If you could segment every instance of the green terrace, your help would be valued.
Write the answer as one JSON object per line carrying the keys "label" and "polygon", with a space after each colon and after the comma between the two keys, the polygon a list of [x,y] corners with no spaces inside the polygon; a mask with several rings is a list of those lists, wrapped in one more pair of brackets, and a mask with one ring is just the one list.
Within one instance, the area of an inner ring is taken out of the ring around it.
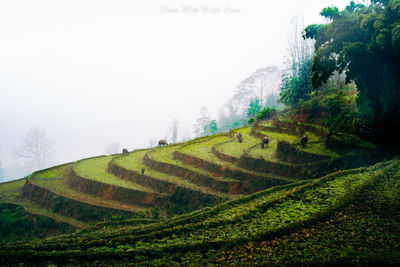
{"label": "green terrace", "polygon": [[[175,264],[179,261],[186,260],[186,256],[203,251],[207,251],[207,260],[216,260],[218,254],[213,254],[220,250],[226,253],[232,248],[236,249],[249,242],[258,242],[262,240],[271,240],[289,233],[298,231],[304,227],[328,220],[333,215],[351,205],[353,197],[360,194],[384,180],[394,181],[399,178],[400,170],[400,160],[393,160],[366,168],[362,168],[334,173],[313,181],[291,184],[272,188],[234,200],[228,201],[214,207],[203,209],[162,222],[135,226],[118,227],[118,229],[107,229],[106,233],[99,230],[95,231],[77,233],[69,236],[57,237],[21,244],[4,244],[0,246],[0,254],[11,253],[21,261],[27,261],[39,263],[43,261],[56,263],[68,256],[72,263],[77,259],[90,261],[95,258],[98,263],[115,262],[128,260],[140,264],[156,264],[162,262],[166,264]],[[389,191],[390,183],[386,183],[382,188]],[[29,258],[24,255],[29,251]]]}
{"label": "green terrace", "polygon": [[[220,135],[209,139],[191,143],[185,145],[176,150],[186,155],[193,156],[200,159],[213,164],[216,170],[214,174],[218,174],[218,169],[224,170],[229,169],[233,171],[238,171],[242,173],[241,177],[236,179],[245,180],[247,174],[250,177],[254,176],[258,176],[271,179],[283,180],[284,181],[291,182],[296,181],[293,179],[272,175],[266,173],[262,173],[248,169],[242,168],[230,162],[221,159],[215,155],[212,151],[213,147],[229,146],[232,150],[245,152],[246,147],[248,143],[251,143],[250,138],[244,137],[243,143],[239,143],[231,138],[233,137],[224,135]],[[191,163],[196,167],[204,169],[206,167],[194,162]],[[245,131],[249,129],[249,126],[241,130]],[[182,162],[190,162],[190,160],[185,161],[183,158]],[[254,140],[256,138],[250,137]],[[253,146],[254,144],[250,145]]]}
{"label": "green terrace", "polygon": [[113,156],[104,156],[102,157],[92,158],[79,161],[74,164],[74,170],[76,174],[80,176],[91,180],[116,186],[134,190],[155,193],[152,189],[145,186],[133,183],[117,177],[113,175],[108,172],[108,166]]}
{"label": "green terrace", "polygon": [[[108,218],[113,214],[117,215],[122,214],[129,217],[143,217],[151,215],[151,211],[147,208],[133,204],[129,204],[105,198],[104,196],[80,192],[69,186],[69,176],[72,166],[71,164],[68,164],[34,173],[28,178],[31,183],[31,187],[24,186],[22,190],[24,198],[20,199],[24,201],[27,200],[35,204],[35,206],[60,215],[59,220],[67,222],[63,217],[69,217],[81,224],[87,221],[100,220]],[[97,215],[92,216],[92,213]],[[72,224],[77,226],[77,223]],[[109,212],[104,211],[109,210]]]}
{"label": "green terrace", "polygon": [[173,146],[168,146],[170,147],[166,147],[156,150],[152,151],[147,154],[150,158],[174,165],[179,166],[186,169],[208,176],[217,181],[226,182],[238,182],[238,180],[214,175],[211,173],[184,163],[176,159],[175,159],[173,154],[177,149],[177,147]]}
{"label": "green terrace", "polygon": [[201,192],[205,194],[209,194],[224,198],[231,198],[232,195],[219,192],[213,190],[209,188],[204,186],[200,186],[196,184],[191,182],[187,179],[155,170],[148,167],[143,163],[143,158],[151,149],[145,150],[138,150],[131,152],[128,156],[116,157],[113,162],[122,168],[136,172],[137,174],[141,174],[142,169],[144,169],[144,175],[145,175],[152,179],[165,182],[180,187],[188,188],[188,189]]}

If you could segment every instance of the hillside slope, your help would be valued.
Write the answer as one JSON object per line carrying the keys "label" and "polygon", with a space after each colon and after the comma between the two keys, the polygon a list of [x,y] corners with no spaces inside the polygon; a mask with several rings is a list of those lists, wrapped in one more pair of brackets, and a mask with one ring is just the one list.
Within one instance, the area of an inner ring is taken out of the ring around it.
{"label": "hillside slope", "polygon": [[28,243],[4,244],[0,246],[0,253],[3,264],[14,264],[18,262],[41,263],[65,263],[124,264],[128,262],[135,264],[204,264],[212,262],[221,264],[232,263],[266,264],[277,263],[370,263],[374,262],[399,263],[400,257],[399,243],[400,237],[399,197],[400,189],[400,160],[394,160],[377,164],[371,167],[337,172],[312,181],[305,181],[272,188],[244,197],[155,224],[136,226],[113,227],[92,231],[83,231],[72,235],[56,237]]}
{"label": "hillside slope", "polygon": [[[361,203],[356,207],[374,207],[370,214],[381,214],[380,206],[373,206],[362,192],[369,190],[385,199],[385,192],[390,192],[389,210],[396,210],[399,198],[396,180],[399,164],[398,160],[376,163],[389,158],[392,154],[353,136],[331,132],[321,127],[289,121],[277,120],[256,123],[251,127],[238,128],[230,133],[198,138],[185,143],[134,151],[127,155],[100,156],[58,166],[37,172],[24,179],[0,185],[0,205],[17,205],[11,209],[22,218],[30,217],[28,226],[21,219],[1,225],[2,233],[1,252],[4,257],[4,264],[15,264],[19,262],[62,263],[68,260],[71,264],[96,261],[108,264],[131,262],[145,264],[191,262],[202,264],[207,262],[224,263],[268,263],[301,262],[320,262],[349,261],[351,257],[345,253],[353,250],[336,245],[325,257],[310,247],[318,247],[305,242],[294,242],[290,236],[301,236],[303,232],[312,237],[325,236],[328,247],[332,236],[322,231],[342,218],[357,216],[364,220],[369,217],[350,208],[353,200]],[[6,229],[20,224],[29,231],[20,238],[43,237],[47,226],[51,235],[81,230],[71,235],[23,243],[11,243],[16,234]],[[282,243],[297,250],[310,249],[316,256],[306,260],[307,250],[296,257]],[[370,253],[367,245],[368,256],[356,258],[368,261],[379,261],[382,254]],[[391,218],[393,234],[389,239],[390,247],[397,238],[396,229],[397,217]],[[308,135],[310,141],[304,148],[297,142],[302,135]],[[260,145],[260,139],[267,135],[270,141],[264,149]],[[391,254],[382,248],[388,256],[382,259],[397,259],[396,253]],[[377,220],[376,225],[384,230],[386,221]],[[240,144],[235,136],[239,131],[244,138]],[[272,253],[269,257],[259,253],[266,250]],[[343,242],[351,242],[351,237],[343,236]],[[350,232],[352,237],[358,235],[356,230]],[[254,248],[243,252],[243,246]],[[387,184],[378,184],[386,178]],[[349,220],[347,228],[355,222]],[[50,220],[43,224],[43,218]],[[20,213],[21,206],[25,213]]]}

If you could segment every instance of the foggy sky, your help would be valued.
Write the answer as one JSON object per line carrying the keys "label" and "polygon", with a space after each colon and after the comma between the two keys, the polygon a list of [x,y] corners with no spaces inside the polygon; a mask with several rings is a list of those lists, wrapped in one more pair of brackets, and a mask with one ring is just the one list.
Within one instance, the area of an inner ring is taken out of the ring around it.
{"label": "foggy sky", "polygon": [[207,106],[213,118],[217,118],[218,110],[233,93],[235,86],[257,69],[269,65],[282,65],[287,54],[286,32],[290,31],[290,22],[293,17],[302,15],[305,24],[318,23],[323,19],[318,15],[323,7],[335,5],[342,9],[350,1],[292,0],[271,1],[261,0],[170,0],[130,1],[0,1],[0,158],[8,178],[16,178],[23,173],[12,155],[29,129],[35,126],[45,130],[47,137],[52,140],[55,151],[52,164],[58,164],[105,153],[105,146],[112,141],[130,149],[148,146],[150,138],[160,139],[166,137],[172,120],[178,118],[180,122],[180,134],[184,132],[189,135],[202,107]]}

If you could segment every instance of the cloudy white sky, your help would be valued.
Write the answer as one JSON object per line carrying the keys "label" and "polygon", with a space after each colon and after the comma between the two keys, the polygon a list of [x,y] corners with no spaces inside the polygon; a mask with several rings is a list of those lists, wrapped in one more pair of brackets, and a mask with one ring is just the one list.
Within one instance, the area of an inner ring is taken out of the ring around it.
{"label": "cloudy white sky", "polygon": [[0,5],[0,159],[8,177],[17,178],[15,160],[12,153],[28,130],[34,126],[44,129],[48,138],[53,140],[55,150],[53,165],[103,153],[108,142],[118,142],[129,149],[147,146],[151,138],[164,138],[172,120],[178,118],[185,133],[191,132],[193,124],[199,116],[201,107],[207,106],[212,116],[216,118],[219,109],[232,94],[236,85],[258,68],[269,65],[282,65],[287,52],[286,32],[290,31],[290,22],[293,17],[303,16],[305,24],[322,22],[322,18],[318,14],[323,7],[334,5],[342,8],[350,1],[336,0],[205,0],[53,1],[35,1],[1,0]]}

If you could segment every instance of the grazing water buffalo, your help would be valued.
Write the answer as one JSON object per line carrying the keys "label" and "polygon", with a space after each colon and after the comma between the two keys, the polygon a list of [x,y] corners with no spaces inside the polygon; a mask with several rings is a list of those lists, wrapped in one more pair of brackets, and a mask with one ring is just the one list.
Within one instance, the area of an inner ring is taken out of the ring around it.
{"label": "grazing water buffalo", "polygon": [[243,140],[242,135],[241,133],[237,133],[237,135],[236,136],[239,143],[242,143]]}
{"label": "grazing water buffalo", "polygon": [[122,153],[123,156],[129,155],[129,152],[127,148],[123,148]]}
{"label": "grazing water buffalo", "polygon": [[166,140],[164,139],[160,140],[159,140],[158,144],[159,148],[161,146],[168,145]]}
{"label": "grazing water buffalo", "polygon": [[308,143],[308,136],[302,136],[300,139],[300,145],[304,148],[305,148],[307,143]]}
{"label": "grazing water buffalo", "polygon": [[268,136],[264,136],[261,140],[261,148],[264,149],[264,146],[267,146],[269,142],[269,137]]}

